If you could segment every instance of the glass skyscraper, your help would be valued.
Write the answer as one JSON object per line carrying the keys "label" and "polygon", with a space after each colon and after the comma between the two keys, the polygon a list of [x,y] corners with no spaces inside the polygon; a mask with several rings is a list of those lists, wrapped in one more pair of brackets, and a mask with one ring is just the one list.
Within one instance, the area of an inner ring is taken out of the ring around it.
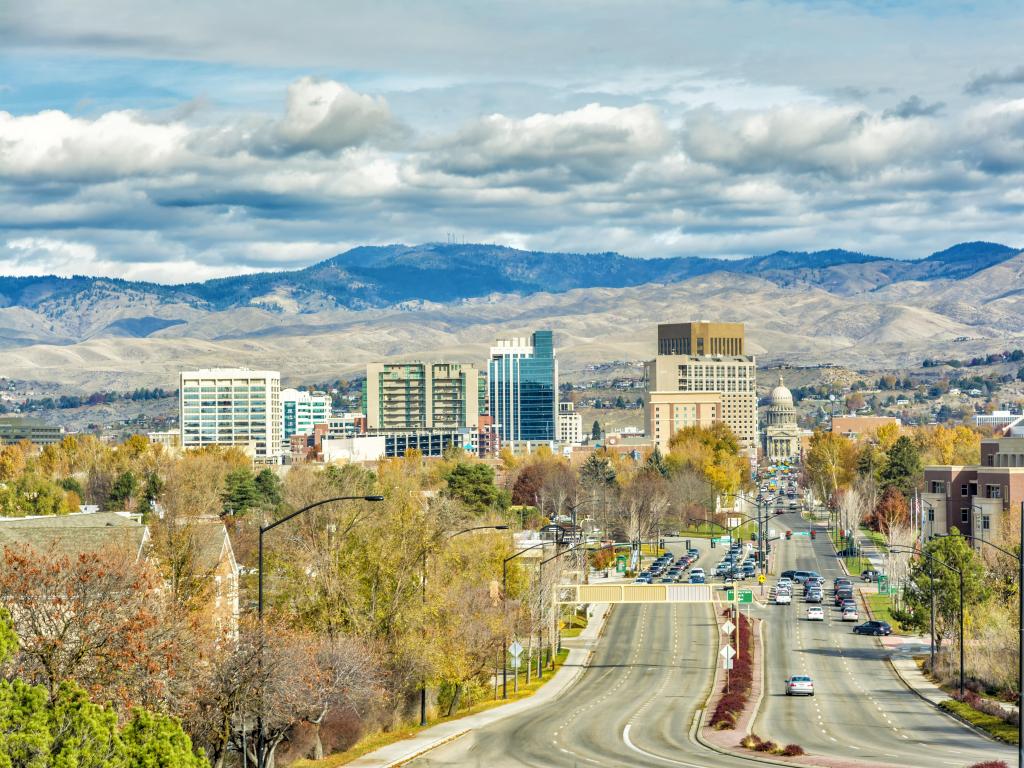
{"label": "glass skyscraper", "polygon": [[529,340],[523,338],[501,339],[491,348],[488,369],[490,412],[499,431],[499,436],[502,444],[522,442],[554,442],[557,438],[558,412],[558,368],[553,343],[553,332],[548,330],[534,332]]}

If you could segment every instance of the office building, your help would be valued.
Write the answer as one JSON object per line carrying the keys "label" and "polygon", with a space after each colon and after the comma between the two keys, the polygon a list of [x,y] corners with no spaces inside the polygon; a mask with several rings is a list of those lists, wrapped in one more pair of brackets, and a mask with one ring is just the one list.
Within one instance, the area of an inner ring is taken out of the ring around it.
{"label": "office building", "polygon": [[365,394],[367,430],[403,431],[426,429],[445,429],[476,428],[479,414],[479,371],[472,365],[447,362],[432,363],[410,362],[406,363],[374,363],[367,366]]}
{"label": "office building", "polygon": [[740,323],[718,323],[702,321],[673,324],[659,324],[658,329],[658,355],[727,355],[731,356],[744,355],[744,325]]}
{"label": "office building", "polygon": [[281,403],[283,419],[283,438],[286,442],[293,435],[308,435],[312,434],[314,426],[327,424],[331,416],[332,402],[330,395],[322,392],[312,393],[289,388],[281,391]]}
{"label": "office building", "polygon": [[[742,354],[744,347],[743,325],[736,323],[706,323],[702,322],[658,325],[658,356],[647,364],[648,401],[654,395],[663,396],[668,393],[719,394],[721,406],[718,416],[736,435],[744,452],[752,459],[756,458],[758,443],[756,376],[756,361],[754,357]],[[739,352],[709,352],[713,350],[739,350]],[[683,353],[685,349],[695,350],[695,353]]]}
{"label": "office building", "polygon": [[692,426],[709,427],[714,423],[722,420],[722,395],[717,392],[709,392],[649,391],[645,402],[646,430],[647,438],[664,453],[668,452],[670,440],[679,430]]}
{"label": "office building", "polygon": [[51,444],[60,442],[64,436],[63,428],[59,426],[53,426],[37,419],[21,417],[1,417],[0,422],[0,445],[13,445],[24,440],[39,445]]}
{"label": "office building", "polygon": [[502,443],[516,450],[529,450],[532,444],[546,443],[550,444],[557,440],[558,414],[558,367],[553,342],[553,332],[545,330],[534,332],[529,339],[521,338],[499,339],[491,349],[488,365],[489,400],[489,414],[493,419]]}
{"label": "office building", "polygon": [[831,419],[831,433],[842,435],[852,440],[857,440],[864,435],[875,431],[881,427],[890,425],[901,426],[901,419],[888,416],[864,416],[851,415],[847,416],[836,416]]}
{"label": "office building", "polygon": [[581,415],[575,412],[574,403],[567,401],[559,403],[558,430],[558,442],[565,446],[573,446],[583,444],[583,428]]}
{"label": "office building", "polygon": [[215,445],[240,447],[258,463],[279,463],[283,452],[283,421],[279,372],[223,368],[180,372],[179,378],[181,446],[186,449]]}

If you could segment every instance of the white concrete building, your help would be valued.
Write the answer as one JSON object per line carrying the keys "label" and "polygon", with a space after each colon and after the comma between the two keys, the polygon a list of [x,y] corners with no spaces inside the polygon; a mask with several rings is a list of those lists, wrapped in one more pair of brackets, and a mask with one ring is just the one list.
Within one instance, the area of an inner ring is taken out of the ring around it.
{"label": "white concrete building", "polygon": [[187,449],[212,445],[235,446],[245,450],[258,463],[279,463],[283,452],[283,422],[279,371],[260,371],[241,368],[219,368],[184,371],[179,374],[179,412],[182,448]]}
{"label": "white concrete building", "polygon": [[328,423],[331,416],[332,406],[331,395],[321,392],[312,393],[289,388],[281,391],[283,439],[287,441],[292,435],[307,435],[312,434],[314,425],[320,424],[324,425]]}
{"label": "white concrete building", "polygon": [[581,415],[575,412],[573,402],[559,402],[558,433],[558,443],[568,446],[580,445],[583,441],[583,428]]}

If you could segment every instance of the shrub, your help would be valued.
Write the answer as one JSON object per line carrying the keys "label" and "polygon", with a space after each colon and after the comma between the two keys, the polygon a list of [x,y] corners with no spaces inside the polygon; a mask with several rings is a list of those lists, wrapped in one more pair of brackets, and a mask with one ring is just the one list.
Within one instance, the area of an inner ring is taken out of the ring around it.
{"label": "shrub", "polygon": [[794,744],[788,744],[783,749],[781,753],[784,756],[799,756],[805,754],[805,750],[800,745]]}
{"label": "shrub", "polygon": [[1009,768],[1005,761],[998,760],[996,761],[985,761],[973,764],[968,768]]}
{"label": "shrub", "polygon": [[777,745],[773,741],[769,740],[759,742],[754,748],[754,751],[761,752],[765,752],[769,753],[773,752],[777,749]]}
{"label": "shrub", "polygon": [[[741,614],[737,618],[738,629],[734,630],[733,643],[736,639],[735,632],[740,631],[742,640],[739,653],[733,658],[733,668],[729,675],[730,690],[721,697],[712,714],[711,725],[718,730],[730,729],[734,727],[739,714],[743,711],[749,697],[753,678],[753,662],[750,637],[752,637],[752,622]],[[731,609],[726,609],[722,615],[731,616]]]}
{"label": "shrub", "polygon": [[740,742],[740,746],[744,748],[754,750],[761,742],[760,737],[755,734],[751,734],[744,737]]}

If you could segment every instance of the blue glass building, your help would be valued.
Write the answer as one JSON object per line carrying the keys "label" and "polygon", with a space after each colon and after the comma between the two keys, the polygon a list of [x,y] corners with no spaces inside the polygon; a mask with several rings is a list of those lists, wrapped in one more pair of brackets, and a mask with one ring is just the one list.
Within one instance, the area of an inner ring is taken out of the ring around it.
{"label": "blue glass building", "polygon": [[521,442],[554,442],[557,438],[558,410],[558,368],[553,343],[553,332],[546,330],[533,333],[529,340],[523,338],[499,339],[491,351],[488,367],[488,380],[491,415],[498,429],[502,444]]}

